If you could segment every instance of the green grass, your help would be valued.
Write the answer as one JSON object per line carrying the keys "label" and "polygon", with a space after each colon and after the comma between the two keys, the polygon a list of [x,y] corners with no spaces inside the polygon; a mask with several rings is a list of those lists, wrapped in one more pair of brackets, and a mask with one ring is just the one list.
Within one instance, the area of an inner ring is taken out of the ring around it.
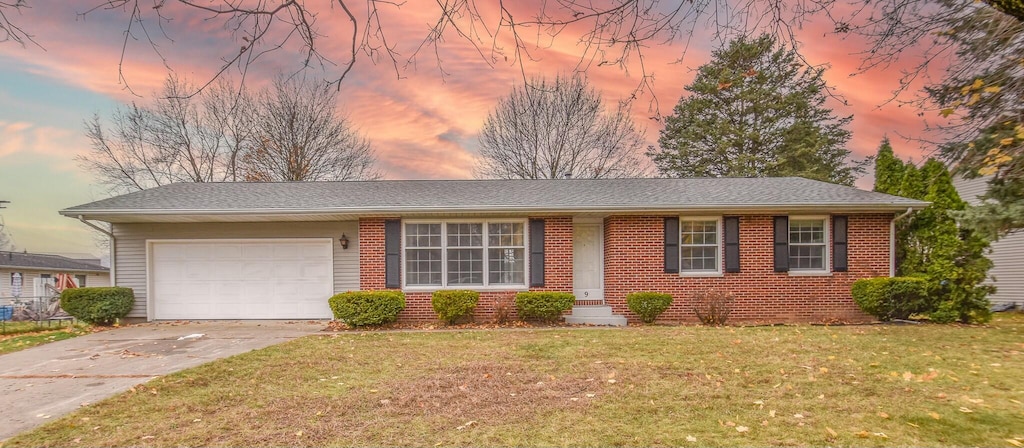
{"label": "green grass", "polygon": [[1010,446],[1024,441],[1024,358],[1024,315],[1002,315],[986,327],[928,326],[637,327],[621,330],[574,330],[348,333],[308,337],[212,363],[158,379],[7,441],[4,446],[95,446],[414,445],[418,446],[485,445],[856,445],[860,446],[955,445]]}
{"label": "green grass", "polygon": [[0,336],[0,355],[25,349],[48,343],[72,338],[81,335],[89,333],[87,325],[82,324],[56,323],[52,325],[42,324],[35,322],[6,322],[4,331]]}

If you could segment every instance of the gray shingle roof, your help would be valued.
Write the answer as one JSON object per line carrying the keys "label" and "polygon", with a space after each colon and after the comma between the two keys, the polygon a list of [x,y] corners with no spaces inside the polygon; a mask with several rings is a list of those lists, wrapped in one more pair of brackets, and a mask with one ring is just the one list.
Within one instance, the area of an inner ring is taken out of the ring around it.
{"label": "gray shingle roof", "polygon": [[0,267],[11,268],[51,269],[57,271],[86,271],[109,272],[108,268],[97,264],[81,261],[58,255],[17,252],[0,251]]}
{"label": "gray shingle roof", "polygon": [[66,209],[60,213],[70,216],[111,213],[191,213],[198,214],[222,212],[249,213],[288,213],[311,212],[341,213],[398,212],[574,210],[602,211],[692,209],[725,209],[806,207],[823,206],[887,210],[924,207],[925,202],[802,178],[685,178],[533,180],[408,180],[386,181],[258,183],[178,183],[110,198]]}

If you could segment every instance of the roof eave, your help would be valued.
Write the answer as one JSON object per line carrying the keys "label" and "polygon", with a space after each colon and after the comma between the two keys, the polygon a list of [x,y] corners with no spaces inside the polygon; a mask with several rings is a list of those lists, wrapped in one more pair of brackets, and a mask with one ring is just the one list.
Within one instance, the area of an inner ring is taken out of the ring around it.
{"label": "roof eave", "polygon": [[305,215],[337,215],[341,217],[347,215],[403,215],[449,213],[478,213],[485,214],[502,213],[563,214],[588,213],[592,214],[609,213],[623,213],[627,214],[681,212],[696,211],[705,212],[714,210],[725,213],[827,211],[832,213],[841,212],[895,212],[910,209],[919,210],[929,206],[928,202],[915,201],[904,203],[857,203],[845,202],[802,204],[756,204],[750,205],[728,204],[642,206],[607,206],[603,207],[581,206],[545,207],[523,206],[453,206],[421,207],[339,207],[315,209],[121,209],[60,210],[60,214],[66,217],[103,220],[97,217],[125,217],[138,216],[142,217],[175,216],[207,217],[228,216],[247,216],[251,215],[293,217]]}

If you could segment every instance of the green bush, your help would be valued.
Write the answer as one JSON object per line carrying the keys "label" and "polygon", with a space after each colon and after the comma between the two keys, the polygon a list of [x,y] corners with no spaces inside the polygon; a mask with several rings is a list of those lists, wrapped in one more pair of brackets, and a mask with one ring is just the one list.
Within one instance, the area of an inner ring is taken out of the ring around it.
{"label": "green bush", "polygon": [[638,315],[644,323],[653,323],[656,318],[669,308],[673,301],[673,297],[669,294],[653,292],[636,292],[627,294],[626,299],[627,306],[633,313]]}
{"label": "green bush", "polygon": [[516,294],[515,303],[518,314],[522,319],[538,319],[551,322],[556,321],[560,318],[563,312],[571,309],[575,302],[574,294],[562,292],[532,291],[530,292],[521,292]]}
{"label": "green bush", "polygon": [[895,319],[906,319],[912,314],[927,310],[927,279],[916,277],[881,277],[857,280],[851,287],[851,293],[854,300],[862,310],[884,321]]}
{"label": "green bush", "polygon": [[476,291],[464,290],[437,290],[432,295],[432,305],[434,310],[438,315],[441,320],[448,324],[454,324],[459,320],[467,316],[471,316],[479,300],[480,293]]}
{"label": "green bush", "polygon": [[98,325],[111,325],[128,314],[134,303],[134,293],[131,288],[119,287],[83,287],[66,289],[61,293],[60,305],[63,310],[77,319],[87,323]]}
{"label": "green bush", "polygon": [[383,290],[379,291],[351,291],[335,295],[328,300],[335,319],[354,327],[379,325],[394,322],[399,314],[405,307],[405,294],[400,291]]}

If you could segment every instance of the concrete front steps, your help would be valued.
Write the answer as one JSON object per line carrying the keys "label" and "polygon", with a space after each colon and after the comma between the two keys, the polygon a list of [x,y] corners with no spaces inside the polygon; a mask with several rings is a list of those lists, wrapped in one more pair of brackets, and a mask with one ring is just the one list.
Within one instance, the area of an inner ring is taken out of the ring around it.
{"label": "concrete front steps", "polygon": [[615,326],[627,326],[627,321],[624,316],[613,314],[611,306],[603,305],[578,305],[573,307],[572,314],[565,317],[566,323],[575,324]]}

